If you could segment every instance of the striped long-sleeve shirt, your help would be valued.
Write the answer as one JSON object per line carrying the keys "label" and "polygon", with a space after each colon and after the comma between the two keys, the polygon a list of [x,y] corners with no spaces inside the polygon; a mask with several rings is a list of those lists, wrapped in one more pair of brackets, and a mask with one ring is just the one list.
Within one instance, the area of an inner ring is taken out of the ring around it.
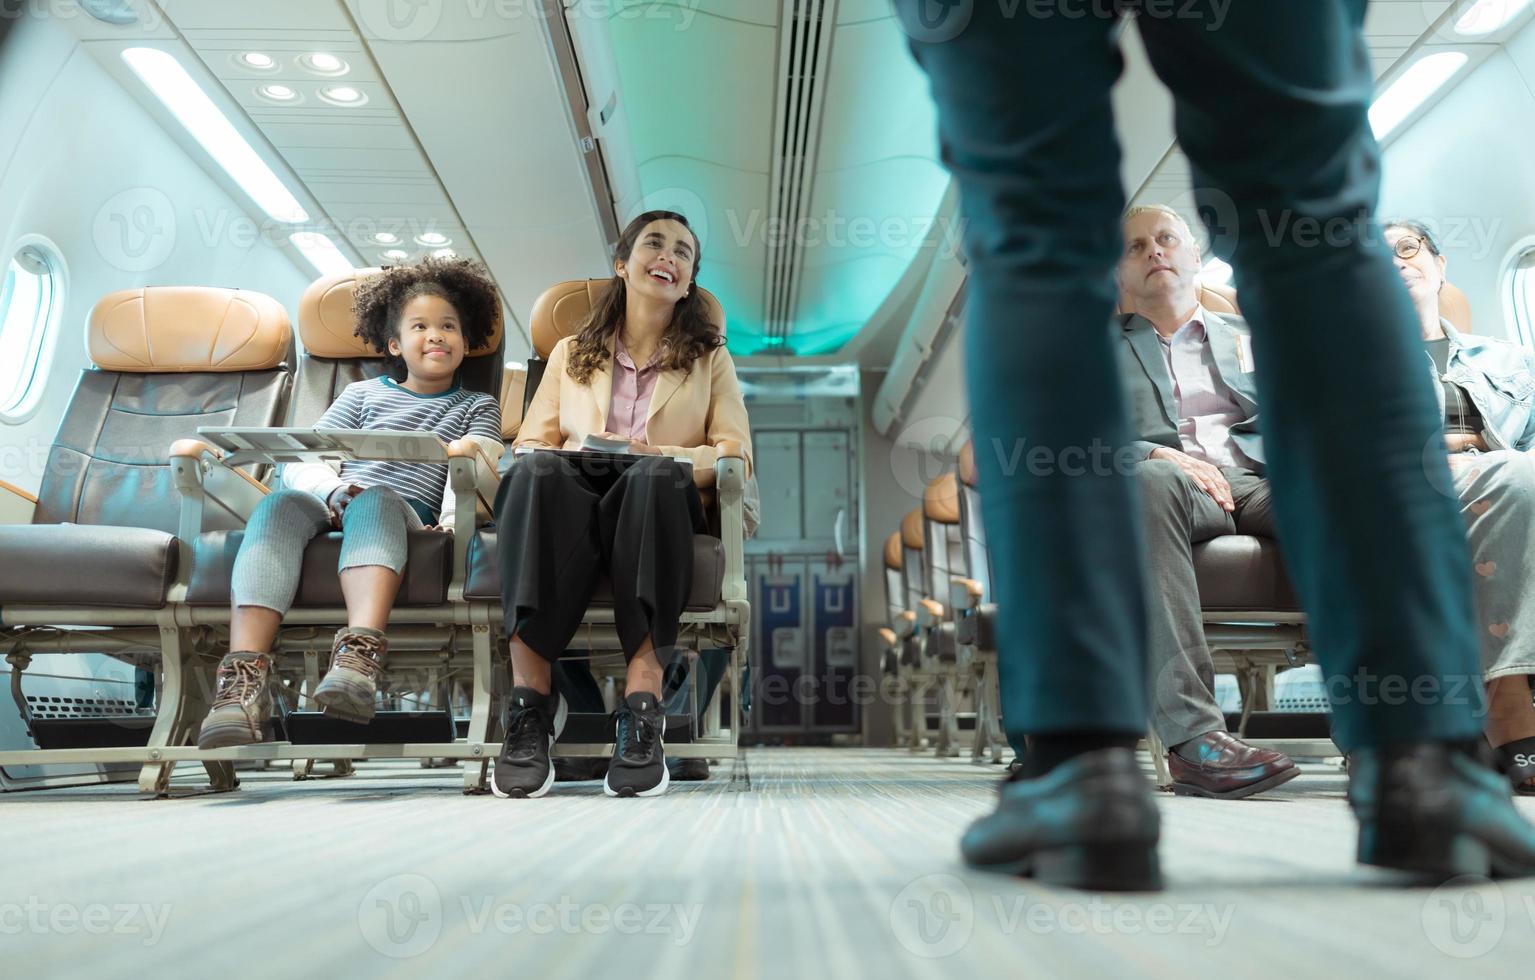
{"label": "striped long-sleeve shirt", "polygon": [[[350,384],[315,424],[315,429],[362,429],[433,432],[446,442],[471,437],[485,447],[501,448],[500,413],[498,402],[486,393],[468,391],[456,386],[440,394],[424,395],[410,391],[389,378],[378,378]],[[325,501],[336,488],[353,484],[363,487],[382,485],[395,490],[408,500],[426,523],[452,524],[452,515],[445,512],[443,500],[447,486],[446,464],[359,460],[342,463],[339,474],[322,464],[290,464],[283,475],[288,486],[310,491]]]}

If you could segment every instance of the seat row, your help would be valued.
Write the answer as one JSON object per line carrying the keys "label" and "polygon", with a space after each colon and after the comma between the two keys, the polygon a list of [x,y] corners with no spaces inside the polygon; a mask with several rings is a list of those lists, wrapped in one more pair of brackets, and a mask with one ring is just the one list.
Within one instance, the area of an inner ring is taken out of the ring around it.
{"label": "seat row", "polygon": [[[447,447],[449,478],[459,514],[479,513],[450,536],[431,529],[409,532],[408,557],[389,627],[391,653],[385,702],[444,707],[455,687],[469,693],[468,731],[420,741],[387,740],[388,726],[309,726],[328,738],[197,750],[195,732],[213,697],[214,671],[228,644],[230,576],[246,521],[280,476],[283,452],[221,452],[198,428],[310,427],[348,384],[382,374],[384,359],[355,335],[352,292],[369,269],[316,280],[300,299],[297,340],[283,304],[255,291],[199,287],[149,287],[113,293],[96,304],[86,328],[91,367],[83,371],[49,451],[37,494],[0,482],[0,601],[0,648],[12,669],[12,694],[41,749],[0,753],[0,764],[139,763],[141,791],[164,796],[176,761],[201,761],[217,790],[235,786],[234,762],[290,759],[301,774],[317,759],[420,758],[465,760],[465,791],[484,790],[487,763],[497,752],[498,700],[507,685],[492,650],[504,649],[496,530],[487,522],[498,479],[496,461],[465,442]],[[134,739],[131,726],[98,726],[96,742],[40,737],[24,695],[25,672],[35,654],[100,652],[155,673],[154,725]],[[682,641],[733,650],[728,681],[737,690],[751,629],[744,577],[741,448],[725,444],[716,467],[711,534],[696,537],[694,589],[683,617]],[[278,639],[285,718],[300,721],[329,654],[329,631],[347,623],[337,570],[340,533],[316,536],[305,552],[298,593]],[[458,375],[461,386],[502,398],[504,439],[513,436],[543,360],[557,341],[583,324],[605,281],[575,280],[548,289],[534,309],[532,377],[505,367],[502,324],[486,347],[469,352]],[[670,756],[733,755],[740,724],[722,721],[718,697],[687,743],[667,746]],[[600,587],[577,641],[597,655],[619,651],[606,591]],[[610,745],[561,745],[559,755],[608,755]]]}
{"label": "seat row", "polygon": [[[989,553],[981,515],[974,443],[965,442],[953,470],[928,483],[921,506],[910,511],[885,541],[883,559],[888,620],[882,629],[884,670],[897,694],[893,738],[915,750],[931,746],[939,756],[959,755],[961,716],[974,714],[971,760],[1001,762],[1008,743],[1003,731],[997,653],[997,613]],[[1243,712],[1236,731],[1243,735],[1253,712],[1272,706],[1276,671],[1310,661],[1303,614],[1272,539],[1230,533],[1193,546],[1204,629],[1217,672],[1237,675]],[[1147,737],[1162,787],[1171,785],[1163,748],[1152,732]]]}

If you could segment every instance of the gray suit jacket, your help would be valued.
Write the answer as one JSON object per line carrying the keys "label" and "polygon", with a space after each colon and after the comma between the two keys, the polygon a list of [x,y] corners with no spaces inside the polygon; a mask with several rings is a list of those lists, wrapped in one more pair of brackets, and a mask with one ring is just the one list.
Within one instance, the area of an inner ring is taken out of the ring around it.
{"label": "gray suit jacket", "polygon": [[[1153,325],[1139,314],[1119,317],[1120,339],[1120,372],[1132,423],[1138,439],[1132,444],[1145,455],[1162,446],[1181,450],[1172,383],[1161,344]],[[1245,370],[1239,347],[1246,344],[1247,323],[1238,316],[1207,312],[1206,331],[1217,373],[1247,417],[1231,427],[1230,434],[1235,445],[1261,468],[1265,460],[1258,424],[1256,375]]]}

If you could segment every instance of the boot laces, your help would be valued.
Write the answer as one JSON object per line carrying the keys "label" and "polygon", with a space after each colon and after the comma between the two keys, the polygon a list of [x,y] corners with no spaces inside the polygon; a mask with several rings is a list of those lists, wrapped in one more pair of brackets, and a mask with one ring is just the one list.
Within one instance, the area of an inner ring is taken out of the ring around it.
{"label": "boot laces", "polygon": [[259,694],[265,681],[265,664],[256,658],[229,661],[221,664],[218,671],[217,694],[212,707],[243,706]]}

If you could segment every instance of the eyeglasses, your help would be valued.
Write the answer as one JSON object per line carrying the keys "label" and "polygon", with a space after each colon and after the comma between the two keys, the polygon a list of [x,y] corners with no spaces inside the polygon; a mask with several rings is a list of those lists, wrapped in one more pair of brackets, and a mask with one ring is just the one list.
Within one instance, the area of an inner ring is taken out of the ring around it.
{"label": "eyeglasses", "polygon": [[1404,259],[1410,259],[1417,255],[1426,244],[1425,240],[1419,237],[1409,235],[1399,239],[1394,246],[1395,255]]}

